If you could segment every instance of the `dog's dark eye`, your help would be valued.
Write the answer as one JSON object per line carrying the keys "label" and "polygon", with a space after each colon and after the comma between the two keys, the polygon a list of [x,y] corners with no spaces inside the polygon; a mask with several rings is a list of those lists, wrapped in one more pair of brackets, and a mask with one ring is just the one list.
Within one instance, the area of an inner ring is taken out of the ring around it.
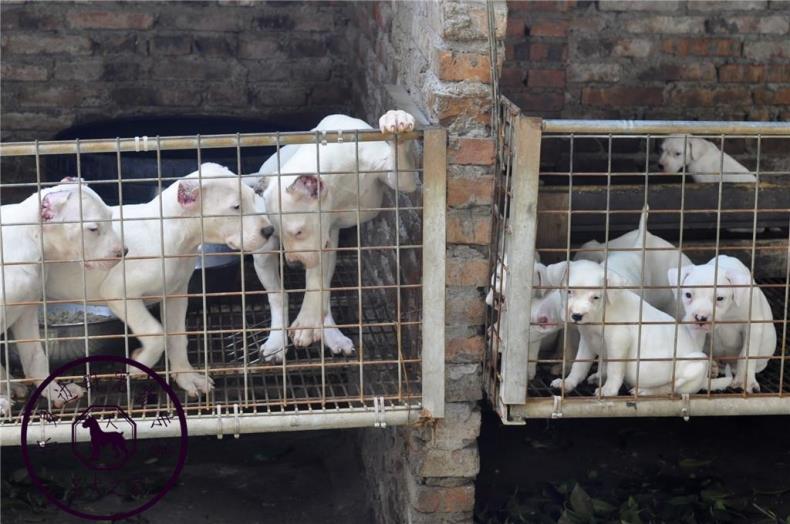
{"label": "dog's dark eye", "polygon": [[235,210],[239,210],[240,208],[240,204],[236,204],[231,207]]}
{"label": "dog's dark eye", "polygon": [[97,225],[92,225],[94,226],[88,226],[88,231],[93,232],[93,233],[98,232],[99,229]]}
{"label": "dog's dark eye", "polygon": [[692,296],[690,292],[686,292],[685,295],[686,298],[690,299]]}
{"label": "dog's dark eye", "polygon": [[725,297],[721,296],[718,296],[717,299],[718,303],[719,302],[723,301]]}
{"label": "dog's dark eye", "polygon": [[569,289],[568,288],[567,293],[568,295],[572,295],[573,293],[573,291]]}
{"label": "dog's dark eye", "polygon": [[599,300],[600,298],[600,296],[596,296],[598,295],[592,297],[594,301],[595,300]]}
{"label": "dog's dark eye", "polygon": [[680,155],[681,157],[681,153],[679,152],[675,152],[674,155],[679,157]]}

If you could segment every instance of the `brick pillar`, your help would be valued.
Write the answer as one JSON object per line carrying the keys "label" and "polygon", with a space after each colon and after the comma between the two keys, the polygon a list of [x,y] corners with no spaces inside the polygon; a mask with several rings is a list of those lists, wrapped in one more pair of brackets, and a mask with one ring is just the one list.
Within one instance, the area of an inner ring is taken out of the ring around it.
{"label": "brick pillar", "polygon": [[[484,292],[487,285],[495,150],[490,128],[491,90],[486,2],[441,0],[417,3],[379,2],[357,11],[353,19],[361,30],[351,38],[357,60],[364,66],[359,93],[370,119],[382,109],[377,82],[403,85],[431,123],[448,128],[448,191],[447,212],[446,397],[445,418],[424,426],[364,432],[362,451],[375,497],[380,522],[439,523],[471,522],[474,508],[474,481],[480,467],[477,443],[480,427],[480,402],[482,398],[482,364],[485,309]],[[497,40],[504,39],[506,10],[502,2],[496,6]]]}

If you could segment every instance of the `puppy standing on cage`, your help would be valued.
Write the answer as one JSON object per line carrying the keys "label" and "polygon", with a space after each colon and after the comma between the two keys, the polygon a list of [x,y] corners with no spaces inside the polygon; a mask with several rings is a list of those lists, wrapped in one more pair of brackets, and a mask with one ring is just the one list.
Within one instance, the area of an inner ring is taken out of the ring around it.
{"label": "puppy standing on cage", "polygon": [[[35,379],[38,383],[49,375],[49,364],[39,339],[38,308],[43,289],[42,262],[54,265],[60,261],[83,260],[72,264],[81,272],[85,269],[89,273],[105,270],[116,265],[126,250],[109,222],[113,212],[90,188],[69,183],[41,190],[20,203],[4,205],[0,209],[0,331],[10,330],[14,339],[29,341],[16,343],[25,377]],[[44,393],[57,408],[66,400],[82,396],[84,390],[75,384],[57,384],[54,380]],[[6,372],[0,365],[0,412],[9,413],[11,392],[6,391]],[[25,302],[33,304],[12,305]]]}
{"label": "puppy standing on cage", "polygon": [[[49,266],[46,284],[46,298],[75,301],[88,300],[105,302],[115,315],[124,321],[143,345],[131,357],[149,367],[154,367],[167,345],[170,369],[177,383],[191,396],[209,392],[213,386],[212,379],[195,371],[187,357],[186,317],[188,284],[194,269],[199,245],[207,243],[224,244],[235,250],[252,251],[263,248],[275,230],[261,210],[260,198],[231,171],[217,164],[205,163],[196,171],[173,183],[152,200],[146,204],[116,206],[112,208],[113,227],[128,247],[128,260],[112,269],[87,273],[84,280],[79,265],[61,264]],[[146,302],[159,302],[164,295],[164,319],[167,329],[146,309]],[[142,373],[130,366],[129,373]]]}
{"label": "puppy standing on cage", "polygon": [[[343,143],[287,145],[265,162],[259,170],[258,189],[262,190],[267,212],[275,227],[285,252],[287,263],[302,265],[306,271],[306,291],[299,314],[291,326],[294,345],[305,347],[322,339],[333,354],[351,355],[354,351],[353,342],[338,329],[330,309],[330,287],[336,263],[339,229],[358,225],[377,217],[381,205],[385,186],[397,191],[410,193],[417,189],[417,176],[410,144],[397,144],[393,141],[355,142],[352,133],[348,133]],[[288,323],[286,295],[283,290],[279,273],[279,258],[277,253],[254,254],[256,272],[269,295],[272,317],[271,335],[261,349],[266,360],[283,361],[287,339],[284,331]],[[383,134],[413,131],[415,121],[413,116],[404,111],[390,110],[379,119],[379,129]],[[373,128],[362,120],[343,115],[330,115],[322,120],[313,131],[367,130]]]}
{"label": "puppy standing on cage", "polygon": [[755,375],[767,367],[769,358],[777,349],[777,336],[773,323],[773,315],[768,301],[762,290],[756,285],[748,268],[738,259],[723,254],[703,265],[688,265],[668,270],[668,277],[681,296],[685,314],[683,320],[687,322],[692,333],[702,341],[708,336],[712,337],[713,357],[737,357],[736,373],[731,383],[724,381],[719,389],[729,387],[743,388],[749,392],[757,392],[761,389]]}

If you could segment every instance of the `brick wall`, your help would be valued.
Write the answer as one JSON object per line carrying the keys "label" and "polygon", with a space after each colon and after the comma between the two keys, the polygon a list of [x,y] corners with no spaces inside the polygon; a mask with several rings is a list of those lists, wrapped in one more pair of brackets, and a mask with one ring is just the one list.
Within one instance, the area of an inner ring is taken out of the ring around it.
{"label": "brick wall", "polygon": [[[363,431],[362,451],[378,508],[378,521],[386,523],[471,522],[474,503],[474,479],[480,467],[476,440],[480,428],[481,370],[484,312],[483,289],[486,285],[493,177],[494,147],[489,128],[491,103],[490,70],[485,3],[441,0],[434,2],[380,2],[355,5],[349,37],[352,62],[361,66],[354,78],[353,90],[360,112],[373,122],[391,103],[381,85],[394,83],[405,89],[431,123],[444,125],[449,131],[448,171],[446,406],[446,418],[426,427]],[[499,38],[504,36],[505,8],[502,4],[496,8]]]}
{"label": "brick wall", "polygon": [[236,1],[232,2],[140,3],[50,2],[6,3],[2,4],[2,141],[46,138],[71,125],[110,118],[146,115],[219,115],[270,118],[309,113],[318,116],[348,108],[349,68],[338,50],[348,22],[347,4],[332,4]]}
{"label": "brick wall", "polygon": [[563,2],[531,2],[509,1],[505,62],[502,73],[502,90],[528,113],[545,117],[668,119],[790,120],[790,2],[762,0],[712,1],[673,0],[628,2],[607,0],[593,1],[571,0]]}

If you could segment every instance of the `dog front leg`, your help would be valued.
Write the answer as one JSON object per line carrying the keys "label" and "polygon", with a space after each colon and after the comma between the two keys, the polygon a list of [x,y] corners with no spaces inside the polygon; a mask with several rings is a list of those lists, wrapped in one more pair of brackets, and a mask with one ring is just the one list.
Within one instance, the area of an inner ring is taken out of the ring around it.
{"label": "dog front leg", "polygon": [[287,295],[284,291],[279,271],[279,257],[277,253],[253,254],[254,267],[260,281],[266,291],[271,315],[271,322],[269,335],[266,341],[260,348],[264,360],[269,361],[282,362],[285,356],[287,345],[286,327],[288,323],[288,302]]}
{"label": "dog front leg", "polygon": [[738,388],[742,388],[747,392],[752,393],[760,391],[760,386],[756,378],[756,370],[758,363],[758,359],[753,358],[760,353],[761,344],[764,343],[764,331],[768,325],[769,329],[773,329],[773,324],[751,323],[746,328],[749,332],[748,338],[746,337],[739,355],[735,375],[730,387]]}
{"label": "dog front leg", "polygon": [[[178,385],[187,392],[189,396],[196,397],[201,393],[208,394],[213,388],[213,380],[206,375],[196,372],[188,360],[187,347],[188,342],[186,333],[186,315],[188,304],[188,297],[167,297],[164,304],[167,334],[167,352],[173,377]],[[186,294],[187,290],[183,289],[175,292],[176,295]]]}
{"label": "dog front leg", "polygon": [[580,382],[583,381],[589,372],[596,355],[594,354],[584,336],[581,336],[576,358],[573,363],[569,375],[564,379],[559,378],[552,381],[551,387],[557,389],[561,389],[566,393],[573,391]]}
{"label": "dog front leg", "polygon": [[630,338],[627,336],[613,336],[610,340],[605,342],[606,346],[606,360],[602,363],[605,380],[603,386],[596,389],[595,395],[608,396],[617,396],[624,381],[626,366],[625,358],[630,354]]}
{"label": "dog front leg", "polygon": [[321,287],[322,283],[321,273],[322,271],[320,267],[306,269],[306,289],[301,307],[297,317],[291,325],[293,342],[298,347],[306,347],[319,340],[320,340],[321,326],[323,314],[322,309]]}
{"label": "dog front leg", "polygon": [[[29,340],[25,342],[16,342],[25,378],[33,378],[38,386],[49,374],[49,364],[40,341],[37,309],[35,306],[27,307],[17,320],[12,328],[13,337],[18,340]],[[54,379],[48,386],[43,393],[46,397],[50,399],[55,407],[61,407],[67,402],[83,396],[86,390],[74,383],[60,384]]]}
{"label": "dog front leg", "polygon": [[330,247],[332,250],[326,253],[323,257],[324,268],[323,273],[323,289],[322,294],[323,326],[324,342],[333,355],[337,355],[342,354],[346,356],[352,355],[355,350],[352,340],[345,336],[337,327],[331,311],[331,282],[335,271],[337,255],[336,249],[338,245],[339,230],[333,229],[330,236]]}
{"label": "dog front leg", "polygon": [[[164,333],[162,325],[148,310],[141,299],[127,299],[126,301],[108,300],[107,305],[116,316],[126,323],[130,331],[140,340],[142,347],[134,352],[132,358],[138,362],[150,368],[158,362],[164,351]],[[144,374],[141,370],[131,365],[128,370],[130,374]]]}

